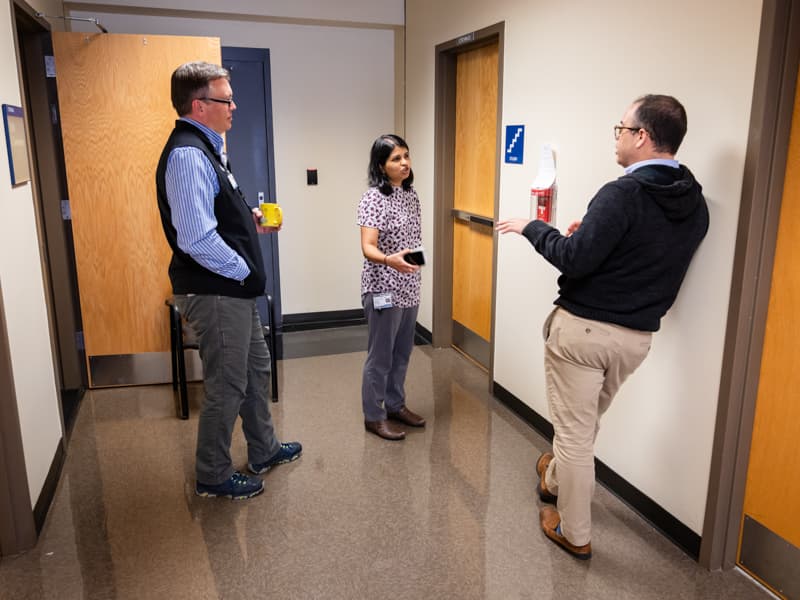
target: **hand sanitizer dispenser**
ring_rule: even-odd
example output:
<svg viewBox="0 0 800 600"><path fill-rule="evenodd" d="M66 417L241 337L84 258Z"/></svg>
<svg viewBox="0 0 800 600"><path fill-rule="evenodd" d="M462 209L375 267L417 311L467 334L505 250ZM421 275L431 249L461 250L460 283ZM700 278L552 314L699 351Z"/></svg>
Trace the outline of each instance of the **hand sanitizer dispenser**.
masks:
<svg viewBox="0 0 800 600"><path fill-rule="evenodd" d="M550 144L545 144L542 149L538 173L531 186L531 210L530 215L531 219L542 220L555 227L556 215L556 178L554 154Z"/></svg>

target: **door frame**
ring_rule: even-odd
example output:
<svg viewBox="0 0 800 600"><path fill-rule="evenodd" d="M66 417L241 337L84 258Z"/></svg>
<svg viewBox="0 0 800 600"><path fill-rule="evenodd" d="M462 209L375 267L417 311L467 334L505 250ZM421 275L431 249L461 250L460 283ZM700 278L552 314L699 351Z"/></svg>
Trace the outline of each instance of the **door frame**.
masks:
<svg viewBox="0 0 800 600"><path fill-rule="evenodd" d="M221 50L222 67L228 61L253 62L261 63L263 70L266 150L267 186L268 198L277 199L274 152L274 144L273 109L271 91L271 73L270 50L265 48L256 48L229 46L222 45ZM282 358L282 326L283 322L280 281L279 242L279 234L270 234L260 243L262 248L264 244L269 244L271 252L271 263L265 265L267 272L266 292L272 296L275 315L275 325L277 334L275 354L277 358ZM267 323L266 301L260 298L258 304L262 323ZM226 135L226 142L236 135L237 130L235 125ZM236 169L237 162L232 155L233 168ZM254 203L254 198L249 198L248 203Z"/></svg>
<svg viewBox="0 0 800 600"><path fill-rule="evenodd" d="M437 347L450 347L453 341L452 310L453 235L452 226L452 210L454 206L454 181L455 163L454 159L456 118L455 110L456 100L457 55L493 43L498 43L496 151L496 173L494 191L494 215L498 210L501 160L502 154L502 107L504 39L504 21L466 34L435 46L435 122L434 145L434 254L433 267L434 273L432 346ZM496 300L497 234L493 233L491 297L492 301L491 326L489 345L489 381L493 381L494 328Z"/></svg>
<svg viewBox="0 0 800 600"><path fill-rule="evenodd" d="M712 570L733 568L736 562L766 323L793 109L800 57L800 0L764 0L763 4L746 156L725 341L707 500L699 560L700 564Z"/></svg>
<svg viewBox="0 0 800 600"><path fill-rule="evenodd" d="M0 512L0 559L5 555L16 554L34 546L38 538L31 503L17 401L15 390L2 293L0 288L0 507L4 507Z"/></svg>
<svg viewBox="0 0 800 600"><path fill-rule="evenodd" d="M64 237L54 240L47 237L45 208L42 200L61 184L53 166L57 160L63 160L63 151L58 144L46 102L42 111L41 96L47 99L46 82L40 81L43 69L44 53L39 37L50 34L51 28L25 0L11 0L11 24L21 99L26 115L25 124L31 170L30 188L39 243L47 319L56 388L61 394L57 406L63 436L67 434L71 420L69 414L65 420L64 370L63 357L59 344L59 320L57 304L64 301L62 290L53 279L60 276L54 272L52 257L67 251ZM35 506L30 495L21 429L2 294L0 289L0 438L0 505L7 509L0 514L0 556L19 553L34 546L53 498L63 464L64 438L60 439L55 456ZM70 416L74 414L83 389L81 376L78 372L77 401L72 393ZM75 374L74 366L67 365L71 375ZM70 293L77 295L74 287Z"/></svg>
<svg viewBox="0 0 800 600"><path fill-rule="evenodd" d="M24 106L27 118L31 160L33 166L31 182L40 247L53 359L60 398L62 429L67 437L70 433L80 401L88 385L88 375L82 341L82 328L71 220L63 214L69 202L55 78L45 72L45 55L53 56L50 26L23 2L15 0L15 31L18 36L18 62Z"/></svg>

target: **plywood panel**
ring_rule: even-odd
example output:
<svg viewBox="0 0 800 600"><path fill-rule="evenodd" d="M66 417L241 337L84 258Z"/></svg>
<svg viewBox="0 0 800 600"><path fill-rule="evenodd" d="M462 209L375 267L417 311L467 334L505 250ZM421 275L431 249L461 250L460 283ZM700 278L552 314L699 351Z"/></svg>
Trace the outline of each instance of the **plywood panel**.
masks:
<svg viewBox="0 0 800 600"><path fill-rule="evenodd" d="M219 38L71 33L53 33L58 87L68 185L72 213L78 281L87 356L168 351L169 345L164 299L172 292L166 273L171 254L164 237L157 208L154 175L160 152L176 118L170 99L170 75L179 64L198 59L220 64L221 52Z"/></svg>
<svg viewBox="0 0 800 600"><path fill-rule="evenodd" d="M453 285L452 318L486 340L490 341L491 331L491 311L493 231L491 227L460 221L454 221Z"/></svg>
<svg viewBox="0 0 800 600"><path fill-rule="evenodd" d="M744 506L745 513L795 546L800 547L800 452L800 402L797 397L800 386L800 311L800 245L797 235L800 224L800 85L796 93L786 170L762 361Z"/></svg>
<svg viewBox="0 0 800 600"><path fill-rule="evenodd" d="M492 218L494 214L497 138L498 47L497 43L460 54L457 59L454 208Z"/></svg>

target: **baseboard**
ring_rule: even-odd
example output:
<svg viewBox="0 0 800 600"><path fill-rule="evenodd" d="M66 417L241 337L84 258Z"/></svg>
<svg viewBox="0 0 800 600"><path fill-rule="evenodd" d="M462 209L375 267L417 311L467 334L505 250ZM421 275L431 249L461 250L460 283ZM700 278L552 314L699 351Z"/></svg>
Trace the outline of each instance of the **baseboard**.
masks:
<svg viewBox="0 0 800 600"><path fill-rule="evenodd" d="M84 387L80 387L75 389L65 389L61 390L62 413L64 422L65 433L68 440L70 437L80 403L86 391Z"/></svg>
<svg viewBox="0 0 800 600"><path fill-rule="evenodd" d="M325 311L310 313L283 314L281 332L287 332L318 329L349 326L356 325L361 325L366 323L363 309L359 309L332 311Z"/></svg>
<svg viewBox="0 0 800 600"><path fill-rule="evenodd" d="M493 394L524 421L530 425L538 432L552 443L554 433L552 424L540 415L530 407L496 382L493 382L492 387Z"/></svg>
<svg viewBox="0 0 800 600"><path fill-rule="evenodd" d="M694 532L659 505L599 460L595 459L596 477L599 482L657 529L692 558L698 561L701 541L701 536ZM552 424L498 383L494 381L492 385L493 394L502 402L550 442L553 438L553 429Z"/></svg>
<svg viewBox="0 0 800 600"><path fill-rule="evenodd" d="M299 313L283 315L282 327L277 333L280 338L281 333L309 330L350 326L367 324L363 309L353 309L338 311L324 311L312 313ZM415 345L428 345L432 343L432 333L426 328L416 322L415 331Z"/></svg>
<svg viewBox="0 0 800 600"><path fill-rule="evenodd" d="M53 501L66 456L63 439L59 439L55 454L37 502L34 507L33 514L37 535L40 533L43 526L49 509Z"/></svg>
<svg viewBox="0 0 800 600"><path fill-rule="evenodd" d="M415 345L432 345L432 333L426 328L417 322L415 326Z"/></svg>

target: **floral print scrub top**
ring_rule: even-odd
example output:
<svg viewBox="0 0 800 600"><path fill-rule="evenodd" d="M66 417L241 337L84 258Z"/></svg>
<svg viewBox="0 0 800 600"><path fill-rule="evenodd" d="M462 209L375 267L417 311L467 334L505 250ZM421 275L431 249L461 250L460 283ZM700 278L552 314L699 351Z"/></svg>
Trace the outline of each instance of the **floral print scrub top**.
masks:
<svg viewBox="0 0 800 600"><path fill-rule="evenodd" d="M422 245L421 228L421 209L417 193L413 187L407 191L400 187L394 187L390 196L385 196L375 187L371 187L363 194L358 207L357 225L378 229L378 249L388 256L407 248L414 249ZM393 305L397 307L407 308L419 305L421 285L421 272L401 273L391 267L365 259L361 276L361 294L391 292Z"/></svg>

